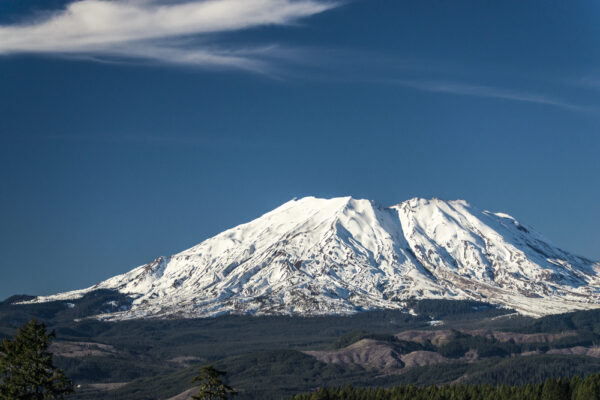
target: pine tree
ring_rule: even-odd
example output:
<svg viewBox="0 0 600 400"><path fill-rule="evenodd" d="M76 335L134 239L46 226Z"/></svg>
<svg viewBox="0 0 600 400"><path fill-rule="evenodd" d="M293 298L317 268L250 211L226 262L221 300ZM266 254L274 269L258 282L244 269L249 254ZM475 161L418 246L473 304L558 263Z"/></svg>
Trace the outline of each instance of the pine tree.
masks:
<svg viewBox="0 0 600 400"><path fill-rule="evenodd" d="M211 365L202 368L199 376L195 377L192 382L200 381L201 383L199 392L191 398L198 400L226 400L238 393L236 391L222 382L221 377L225 376L227 372L217 370Z"/></svg>
<svg viewBox="0 0 600 400"><path fill-rule="evenodd" d="M74 392L72 382L65 376L64 372L54 366L51 353L48 352L48 345L55 336L54 332L48 334L44 323L38 323L34 318L18 330L17 334L12 340L4 339L0 346L0 400L31 400L62 399L66 395Z"/></svg>
<svg viewBox="0 0 600 400"><path fill-rule="evenodd" d="M563 381L560 381L554 378L549 378L544 384L542 389L541 400L562 400L570 398L570 393L568 393L568 388L563 385Z"/></svg>

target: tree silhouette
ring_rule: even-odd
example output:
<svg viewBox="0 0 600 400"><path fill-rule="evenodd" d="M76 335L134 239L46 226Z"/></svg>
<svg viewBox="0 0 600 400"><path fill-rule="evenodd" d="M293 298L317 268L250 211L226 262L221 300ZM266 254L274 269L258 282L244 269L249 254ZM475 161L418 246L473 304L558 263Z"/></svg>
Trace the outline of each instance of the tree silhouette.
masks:
<svg viewBox="0 0 600 400"><path fill-rule="evenodd" d="M31 400L62 399L66 395L74 392L72 382L65 376L64 372L53 365L52 354L47 351L49 343L55 336L54 332L48 334L44 323L39 323L34 319L20 327L14 339L4 339L0 346L0 400Z"/></svg>
<svg viewBox="0 0 600 400"><path fill-rule="evenodd" d="M200 375L195 377L191 382L201 382L200 391L195 395L192 398L196 400L225 400L230 398L237 394L237 393L234 389L222 382L221 377L225 376L226 372L215 369L211 364L202 368L200 372Z"/></svg>

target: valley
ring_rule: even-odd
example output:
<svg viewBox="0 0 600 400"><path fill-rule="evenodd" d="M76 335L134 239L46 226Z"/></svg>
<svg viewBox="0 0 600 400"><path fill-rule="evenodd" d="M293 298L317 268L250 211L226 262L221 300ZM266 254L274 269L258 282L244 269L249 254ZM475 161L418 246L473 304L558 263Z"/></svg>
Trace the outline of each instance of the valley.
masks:
<svg viewBox="0 0 600 400"><path fill-rule="evenodd" d="M345 316L319 316L311 317L230 315L213 318L185 319L151 319L111 322L86 318L75 321L70 318L73 309L84 308L92 312L116 294L101 290L74 301L78 307L68 308L65 301L16 306L4 301L0 306L0 333L11 335L20 322L33 316L45 320L58 334L52 347L57 365L64 369L78 387L77 399L169 399L191 390L177 398L184 399L194 392L191 380L203 365L210 364L227 371L229 384L239 390L241 399L280 399L326 386L389 387L399 384L466 383L501 383L521 385L556 376L586 375L600 370L600 353L594 345L600 341L600 311L592 310L550 316L537 319L517 314L512 310L472 301L430 300L416 301L411 305L415 315L396 310L377 310Z"/></svg>

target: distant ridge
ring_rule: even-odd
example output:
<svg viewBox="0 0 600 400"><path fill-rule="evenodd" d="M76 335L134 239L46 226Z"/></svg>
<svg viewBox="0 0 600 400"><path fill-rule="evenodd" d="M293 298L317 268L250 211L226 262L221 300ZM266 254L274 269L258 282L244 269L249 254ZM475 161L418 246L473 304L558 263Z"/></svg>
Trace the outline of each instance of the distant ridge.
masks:
<svg viewBox="0 0 600 400"><path fill-rule="evenodd" d="M390 207L383 207L371 201L347 197L327 199L307 197L290 201L254 220L223 232L183 252L160 258L86 289L35 298L27 303L74 299L98 289L112 289L129 296L134 300L125 304L112 304L112 312L96 316L103 319L116 320L152 317L204 317L230 313L310 315L345 314L376 308L404 309L406 300L434 298L478 300L509 307L524 314L536 316L600 307L600 263L573 255L550 244L538 233L506 214L479 210L463 200L449 201L415 198Z"/></svg>

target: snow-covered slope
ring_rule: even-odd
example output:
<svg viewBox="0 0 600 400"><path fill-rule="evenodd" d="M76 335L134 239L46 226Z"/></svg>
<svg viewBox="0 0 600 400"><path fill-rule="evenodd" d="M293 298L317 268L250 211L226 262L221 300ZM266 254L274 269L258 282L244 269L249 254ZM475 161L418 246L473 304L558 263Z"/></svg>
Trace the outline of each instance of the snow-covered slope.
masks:
<svg viewBox="0 0 600 400"><path fill-rule="evenodd" d="M371 201L346 198L321 199L309 197L288 202L253 221L226 231L178 254L158 258L152 262L83 290L36 298L33 302L74 299L97 289L113 289L134 297L132 305L100 317L111 319L176 316L187 317L212 316L224 313L286 314L307 315L348 313L375 308L404 308L403 299L418 298L475 299L508 306L526 314L537 316L600 306L600 264L568 253L550 244L538 234L506 214L481 211L462 200L452 201L412 199L386 209Z"/></svg>

